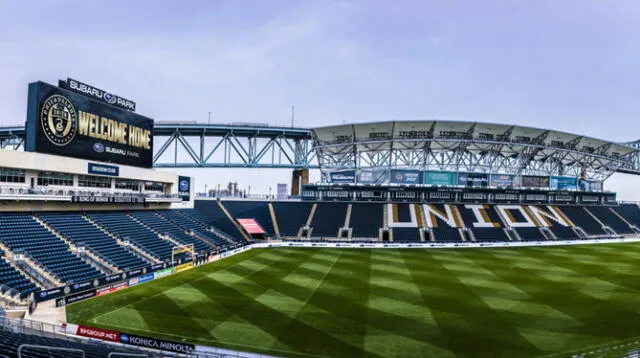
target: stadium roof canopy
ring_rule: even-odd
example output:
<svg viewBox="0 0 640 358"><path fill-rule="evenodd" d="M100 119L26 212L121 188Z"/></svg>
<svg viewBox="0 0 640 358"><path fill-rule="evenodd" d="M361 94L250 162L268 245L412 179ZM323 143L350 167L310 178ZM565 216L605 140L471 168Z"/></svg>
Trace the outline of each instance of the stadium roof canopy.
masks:
<svg viewBox="0 0 640 358"><path fill-rule="evenodd" d="M406 168L428 170L466 172L481 172L534 175L555 175L578 176L585 174L588 179L604 180L615 172L638 174L638 149L629 144L621 144L590 137L547 129L501 124L452 121L427 120L423 121L395 121L352 124L313 128L314 144L322 174L341 169L380 168Z"/></svg>

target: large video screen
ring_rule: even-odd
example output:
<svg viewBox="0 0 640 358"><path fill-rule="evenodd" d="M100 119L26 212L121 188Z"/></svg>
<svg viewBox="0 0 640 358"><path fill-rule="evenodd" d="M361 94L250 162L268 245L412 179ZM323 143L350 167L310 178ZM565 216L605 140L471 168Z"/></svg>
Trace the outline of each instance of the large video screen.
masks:
<svg viewBox="0 0 640 358"><path fill-rule="evenodd" d="M29 92L25 150L30 151L142 167L151 167L153 159L153 120L130 111L97 101L83 95L42 82L37 82L29 84Z"/></svg>

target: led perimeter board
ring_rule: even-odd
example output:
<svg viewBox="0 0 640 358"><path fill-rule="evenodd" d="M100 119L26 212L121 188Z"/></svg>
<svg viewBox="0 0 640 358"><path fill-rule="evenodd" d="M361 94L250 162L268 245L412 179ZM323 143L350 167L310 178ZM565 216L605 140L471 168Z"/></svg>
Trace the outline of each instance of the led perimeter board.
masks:
<svg viewBox="0 0 640 358"><path fill-rule="evenodd" d="M29 83L28 104L26 127L25 150L29 151L149 168L152 167L153 153L153 120L124 109L95 100L81 94L67 90L42 82Z"/></svg>

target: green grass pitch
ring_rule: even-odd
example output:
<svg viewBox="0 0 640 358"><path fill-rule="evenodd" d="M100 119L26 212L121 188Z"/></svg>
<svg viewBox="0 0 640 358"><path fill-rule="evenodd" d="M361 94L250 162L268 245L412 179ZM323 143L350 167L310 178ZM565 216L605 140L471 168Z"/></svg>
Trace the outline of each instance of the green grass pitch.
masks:
<svg viewBox="0 0 640 358"><path fill-rule="evenodd" d="M636 244L590 245L500 249L314 249L290 248L255 249L236 256L113 294L70 305L67 309L69 322L167 339L289 357L331 356L335 357L509 357L570 356L575 353L594 351L600 346L640 336L640 245Z"/></svg>

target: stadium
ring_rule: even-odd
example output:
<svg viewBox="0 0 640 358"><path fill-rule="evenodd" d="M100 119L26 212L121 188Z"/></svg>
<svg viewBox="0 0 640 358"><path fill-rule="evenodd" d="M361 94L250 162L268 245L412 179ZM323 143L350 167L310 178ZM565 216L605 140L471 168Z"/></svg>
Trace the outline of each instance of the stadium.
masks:
<svg viewBox="0 0 640 358"><path fill-rule="evenodd" d="M604 190L603 184L613 173L640 174L640 154L637 143L621 143L548 129L512 125L440 120L375 122L311 128L284 128L253 124L219 125L192 123L158 123L135 112L136 103L70 78L53 85L38 81L29 85L26 125L0 128L0 297L3 313L0 326L0 356L5 357L286 357L618 357L638 354L640 332L636 274L640 265L640 205L618 201L615 193ZM195 193L194 178L179 174L182 168L235 167L290 168L292 177L290 193L226 197L218 193ZM235 162L225 153L219 160L216 151L232 147L241 159ZM176 152L171 163L158 161L173 145ZM321 182L309 183L309 170L320 170ZM179 145L187 154L178 156Z"/></svg>

